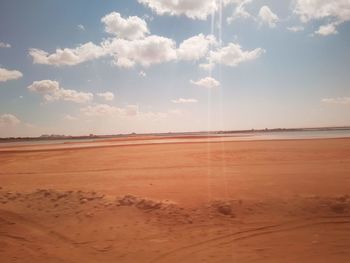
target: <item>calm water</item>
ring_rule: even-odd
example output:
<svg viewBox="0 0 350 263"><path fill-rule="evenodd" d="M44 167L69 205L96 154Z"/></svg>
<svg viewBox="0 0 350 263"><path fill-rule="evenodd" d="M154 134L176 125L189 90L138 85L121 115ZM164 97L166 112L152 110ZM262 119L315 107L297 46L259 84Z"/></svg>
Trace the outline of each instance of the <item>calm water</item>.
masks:
<svg viewBox="0 0 350 263"><path fill-rule="evenodd" d="M330 138L339 138L350 137L350 129L346 130L339 130L317 131L296 131L274 132L259 132L243 133L225 134L223 139L221 134L217 138L213 137L208 139L206 138L195 137L191 138L172 138L166 139L166 137L162 139L143 140L131 141L114 141L104 142L105 138L98 139L94 138L90 139L78 139L56 140L44 140L36 141L18 142L0 143L0 147L15 146L45 145L52 144L60 145L60 148L67 147L71 148L80 147L87 147L109 145L133 145L137 144L160 143L189 142L214 141L237 141L260 140L274 140L297 139L307 139ZM80 142L83 144L68 144L73 142Z"/></svg>
<svg viewBox="0 0 350 263"><path fill-rule="evenodd" d="M81 143L87 142L91 142L100 140L104 140L102 138L100 139L96 138L92 138L90 139L71 139L53 140L40 140L34 141L36 140L30 141L26 141L8 142L0 142L0 147L3 146L7 146L34 145L38 145L57 144L61 144L77 142L83 142Z"/></svg>
<svg viewBox="0 0 350 263"><path fill-rule="evenodd" d="M318 131L296 131L274 132L267 132L253 133L254 140L257 139L307 139L328 138L337 138L350 137L350 129L346 130L340 130Z"/></svg>

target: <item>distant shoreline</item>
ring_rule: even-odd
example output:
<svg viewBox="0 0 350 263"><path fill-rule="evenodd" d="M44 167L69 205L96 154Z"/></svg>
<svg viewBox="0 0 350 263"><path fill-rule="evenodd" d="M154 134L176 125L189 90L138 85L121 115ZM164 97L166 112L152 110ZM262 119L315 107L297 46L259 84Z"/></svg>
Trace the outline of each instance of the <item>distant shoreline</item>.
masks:
<svg viewBox="0 0 350 263"><path fill-rule="evenodd" d="M192 136L198 136L215 137L219 135L238 134L260 133L283 132L292 132L315 131L335 131L350 130L350 126L345 126L341 127L324 127L302 128L285 128L263 129L238 130L216 131L208 131L186 132L179 132L157 133L134 133L126 134L104 135L83 135L79 136L59 135L44 135L37 137L12 137L0 138L0 143L18 142L45 141L52 141L75 140L79 141L90 140L96 140L121 138L136 137L147 137L151 136L162 137Z"/></svg>
<svg viewBox="0 0 350 263"><path fill-rule="evenodd" d="M223 134L215 133L185 133L154 135L141 135L105 137L95 137L84 139L73 139L47 140L43 139L39 140L21 140L7 141L0 143L0 152L8 152L14 150L44 150L71 149L103 147L130 146L145 145L191 143L212 143L229 142L252 141L277 141L292 140L333 139L350 139L350 129L333 129L331 130L309 129L290 130L259 131L228 133Z"/></svg>

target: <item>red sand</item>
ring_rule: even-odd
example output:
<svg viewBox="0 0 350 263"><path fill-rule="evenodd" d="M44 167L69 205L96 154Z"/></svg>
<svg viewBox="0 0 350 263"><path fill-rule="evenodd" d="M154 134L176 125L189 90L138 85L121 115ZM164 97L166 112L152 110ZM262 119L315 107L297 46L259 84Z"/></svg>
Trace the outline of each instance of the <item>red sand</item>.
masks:
<svg viewBox="0 0 350 263"><path fill-rule="evenodd" d="M0 262L220 262L349 262L350 256L350 139L262 141L162 144L125 146L97 147L77 149L60 149L55 145L49 150L32 151L13 148L11 152L0 152L0 236ZM123 198L126 194L137 197Z"/></svg>

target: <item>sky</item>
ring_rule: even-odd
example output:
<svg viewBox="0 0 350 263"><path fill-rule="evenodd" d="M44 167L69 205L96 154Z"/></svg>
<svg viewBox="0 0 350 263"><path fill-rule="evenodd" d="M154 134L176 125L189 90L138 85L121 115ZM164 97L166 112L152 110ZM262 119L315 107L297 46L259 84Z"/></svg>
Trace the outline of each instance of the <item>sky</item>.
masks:
<svg viewBox="0 0 350 263"><path fill-rule="evenodd" d="M350 126L350 0L128 0L74 0L2 0L0 4L0 137L37 136L44 134L59 134L72 135L138 133L251 129L331 126Z"/></svg>

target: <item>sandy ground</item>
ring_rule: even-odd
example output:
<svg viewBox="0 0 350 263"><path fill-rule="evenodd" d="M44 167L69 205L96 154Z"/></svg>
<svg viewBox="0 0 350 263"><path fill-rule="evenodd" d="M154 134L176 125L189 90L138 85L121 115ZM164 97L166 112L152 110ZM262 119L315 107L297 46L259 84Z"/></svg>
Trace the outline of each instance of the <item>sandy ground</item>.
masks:
<svg viewBox="0 0 350 263"><path fill-rule="evenodd" d="M0 151L0 262L129 262L133 263L174 262L218 262L350 262L350 139L325 139L317 140L257 141L157 144L63 149L59 147L27 149L12 147L10 151Z"/></svg>

